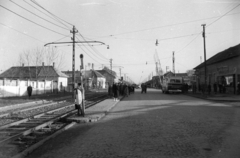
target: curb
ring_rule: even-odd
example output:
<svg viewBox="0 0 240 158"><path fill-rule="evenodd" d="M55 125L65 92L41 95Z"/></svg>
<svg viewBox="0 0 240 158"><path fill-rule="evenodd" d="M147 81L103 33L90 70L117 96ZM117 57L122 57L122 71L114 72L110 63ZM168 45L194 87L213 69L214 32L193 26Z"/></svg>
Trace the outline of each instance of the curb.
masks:
<svg viewBox="0 0 240 158"><path fill-rule="evenodd" d="M20 153L12 157L13 158L23 158L32 152L40 146L45 142L50 139L55 137L61 133L67 130L72 127L77 123L75 122L73 122L71 123L60 130L51 135L40 141L30 147L26 149Z"/></svg>
<svg viewBox="0 0 240 158"><path fill-rule="evenodd" d="M184 95L192 97L199 98L205 100L216 102L240 102L240 100L226 100L218 99L214 99L206 98L198 96L186 94L184 94Z"/></svg>
<svg viewBox="0 0 240 158"><path fill-rule="evenodd" d="M117 101L119 102L116 102L108 107L106 110L101 112L102 113L96 114L91 114L87 115L84 117L72 118L68 118L67 121L79 123L85 123L96 122L101 119L105 116L106 116L108 112L120 102L121 101ZM123 97L120 100L121 100L125 97Z"/></svg>

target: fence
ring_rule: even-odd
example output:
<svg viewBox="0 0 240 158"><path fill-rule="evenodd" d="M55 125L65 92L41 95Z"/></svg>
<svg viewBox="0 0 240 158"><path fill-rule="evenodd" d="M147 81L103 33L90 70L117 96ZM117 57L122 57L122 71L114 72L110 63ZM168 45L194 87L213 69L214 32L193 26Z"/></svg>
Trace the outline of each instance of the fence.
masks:
<svg viewBox="0 0 240 158"><path fill-rule="evenodd" d="M49 81L41 81L23 80L18 80L0 79L0 98L4 97L17 96L26 96L27 94L27 88L30 84L32 87L32 95L35 95L47 93L52 93L58 91L57 84L57 82Z"/></svg>

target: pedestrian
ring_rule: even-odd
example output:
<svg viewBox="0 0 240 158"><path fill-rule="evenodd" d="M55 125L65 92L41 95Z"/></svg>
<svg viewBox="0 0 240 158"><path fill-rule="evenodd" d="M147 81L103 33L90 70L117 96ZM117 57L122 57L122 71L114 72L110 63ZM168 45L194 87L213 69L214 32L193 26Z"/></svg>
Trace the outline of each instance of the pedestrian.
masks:
<svg viewBox="0 0 240 158"><path fill-rule="evenodd" d="M125 83L123 87L124 89L124 96L127 97L128 97L129 93L128 91L128 87Z"/></svg>
<svg viewBox="0 0 240 158"><path fill-rule="evenodd" d="M145 92L144 91L144 83L142 83L141 86L141 93Z"/></svg>
<svg viewBox="0 0 240 158"><path fill-rule="evenodd" d="M116 83L114 83L112 88L113 92L113 95L114 101L118 101L117 97L118 99L118 87Z"/></svg>
<svg viewBox="0 0 240 158"><path fill-rule="evenodd" d="M144 92L147 93L147 86L148 85L144 84Z"/></svg>
<svg viewBox="0 0 240 158"><path fill-rule="evenodd" d="M208 95L210 95L211 91L211 86L212 85L208 84Z"/></svg>
<svg viewBox="0 0 240 158"><path fill-rule="evenodd" d="M32 95L32 86L30 84L27 88L28 95L29 99Z"/></svg>
<svg viewBox="0 0 240 158"><path fill-rule="evenodd" d="M78 116L82 116L80 115L84 116L84 115L82 107L82 103L83 97L82 98L83 90L81 87L81 83L78 83L78 85L76 89L75 90L75 95L76 93L75 97L76 95L75 102L75 109L79 110L78 111Z"/></svg>
<svg viewBox="0 0 240 158"><path fill-rule="evenodd" d="M215 82L213 86L214 86L214 93L217 94L217 83Z"/></svg>

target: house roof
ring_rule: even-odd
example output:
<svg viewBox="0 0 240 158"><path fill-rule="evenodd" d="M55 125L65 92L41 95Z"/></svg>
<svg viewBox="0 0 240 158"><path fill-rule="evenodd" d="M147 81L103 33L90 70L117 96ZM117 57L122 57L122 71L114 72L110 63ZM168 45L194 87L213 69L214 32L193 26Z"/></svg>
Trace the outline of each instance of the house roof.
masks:
<svg viewBox="0 0 240 158"><path fill-rule="evenodd" d="M98 77L105 78L100 72L93 70L91 71Z"/></svg>
<svg viewBox="0 0 240 158"><path fill-rule="evenodd" d="M68 77L68 76L62 73L56 69L52 66L30 66L22 67L24 66L19 66L17 67L12 67L7 70L1 74L0 73L0 78L20 78L18 79L25 78L29 78L50 77Z"/></svg>
<svg viewBox="0 0 240 158"><path fill-rule="evenodd" d="M228 60L235 57L240 56L240 44L237 45L232 47L231 47L225 50L218 53L210 58L206 61L206 65L210 65L215 63L223 61ZM194 69L198 69L204 67L204 62L202 63L194 68Z"/></svg>
<svg viewBox="0 0 240 158"><path fill-rule="evenodd" d="M111 75L115 78L114 74L110 74L112 73L106 70L95 70L101 74L104 74L106 72Z"/></svg>

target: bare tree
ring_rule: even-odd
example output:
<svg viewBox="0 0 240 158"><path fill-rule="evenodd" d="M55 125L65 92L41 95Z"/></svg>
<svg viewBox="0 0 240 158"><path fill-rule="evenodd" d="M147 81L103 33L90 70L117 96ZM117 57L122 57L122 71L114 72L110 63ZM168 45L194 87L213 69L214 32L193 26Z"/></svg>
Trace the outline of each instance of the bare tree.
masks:
<svg viewBox="0 0 240 158"><path fill-rule="evenodd" d="M63 52L58 51L57 48L53 47L50 47L46 49L45 56L45 60L47 64L47 65L51 65L54 61L55 65L55 69L56 68L60 70L65 67L64 62L65 56Z"/></svg>
<svg viewBox="0 0 240 158"><path fill-rule="evenodd" d="M18 59L19 66L21 66L26 63L25 62L24 54L20 53L22 54L19 54Z"/></svg>

